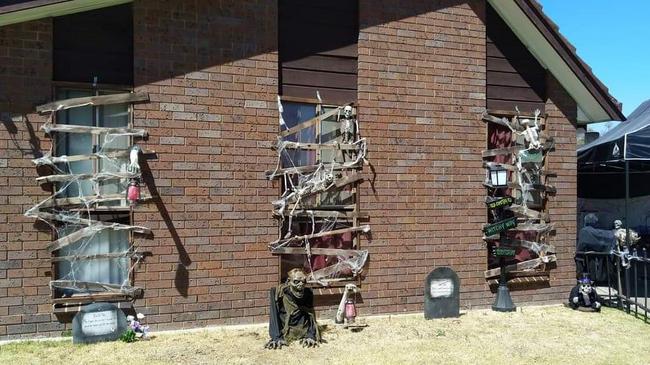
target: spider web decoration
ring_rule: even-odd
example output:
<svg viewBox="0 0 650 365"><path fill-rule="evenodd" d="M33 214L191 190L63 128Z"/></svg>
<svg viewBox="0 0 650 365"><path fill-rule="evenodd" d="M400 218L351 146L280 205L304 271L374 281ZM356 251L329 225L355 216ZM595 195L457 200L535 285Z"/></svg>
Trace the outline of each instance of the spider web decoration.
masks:
<svg viewBox="0 0 650 365"><path fill-rule="evenodd" d="M132 243L131 233L151 234L147 227L128 224L128 218L123 222L96 220L97 208L111 212L116 207L126 207L128 182L141 181L141 173L138 161L140 153L139 147L133 146L118 148L114 146L129 137L147 137L147 131L140 129L93 127L68 124L55 124L56 113L67 109L91 106L129 103L148 100L148 95L127 93L59 100L36 108L38 112L49 113L49 121L40 128L49 135L79 134L95 135L100 142L97 150L85 155L57 156L55 152L64 138L56 138L49 151L42 157L32 160L37 167L48 167L52 174L35 179L40 183L52 183L54 193L27 210L23 215L46 222L56 234L57 239L48 245L48 251L54 255L51 260L66 271L55 280L50 281L50 288L60 296L66 297L104 293L132 297L139 295L142 289L131 286L130 281L131 274L143 257ZM88 174L87 165L74 164L81 161L90 161L95 166L101 166L100 171L95 168ZM110 248L113 243L122 245L115 250ZM106 193L106 189L115 191Z"/></svg>
<svg viewBox="0 0 650 365"><path fill-rule="evenodd" d="M356 186L363 181L359 173L366 161L367 147L366 138L360 138L357 119L350 104L338 106L324 113L322 104L316 104L316 116L280 133L275 148L277 155L277 163L274 170L267 172L267 178L281 180L283 190L281 196L272 203L274 216L278 219L280 227L279 238L269 244L270 251L275 254L288 255L301 255L310 282L326 286L338 281L348 280L359 276L367 260L368 250L358 250L357 235L370 232L369 225L359 225L357 208L340 204L346 194L356 199ZM325 121L340 123L341 130L336 129L336 137L325 143L319 143L321 123ZM319 157L314 163L303 165L300 153L314 151ZM283 110L282 103L278 100L281 127L288 128L282 116ZM349 140L343 140L343 124L354 137ZM316 127L318 138L303 132ZM329 151L332 158L323 158L323 151ZM350 132L351 124L355 132Z"/></svg>

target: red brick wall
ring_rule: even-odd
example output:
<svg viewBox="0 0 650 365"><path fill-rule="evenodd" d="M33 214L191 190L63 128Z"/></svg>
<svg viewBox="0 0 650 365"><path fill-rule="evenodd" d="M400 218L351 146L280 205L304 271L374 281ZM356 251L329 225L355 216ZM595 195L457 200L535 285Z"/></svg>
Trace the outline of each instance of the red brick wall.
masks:
<svg viewBox="0 0 650 365"><path fill-rule="evenodd" d="M137 284L145 287L145 298L135 305L148 315L147 322L160 324L157 328L186 328L221 323L238 323L264 320L267 306L267 290L278 281L278 260L268 253L267 245L276 235L277 225L271 216L270 201L279 194L276 186L264 179L264 170L272 168L276 162L273 151L268 148L274 141L279 127L276 106L277 84L277 4L272 1L169 1L147 0L134 3L135 74L136 90L149 92L151 103L136 106L135 127L147 128L151 138L142 146L156 151L158 159L148 162L161 200L138 209L134 222L152 227L155 239L137 240L140 249L154 253L137 272Z"/></svg>
<svg viewBox="0 0 650 365"><path fill-rule="evenodd" d="M136 239L139 250L153 253L135 271L135 284L145 288L144 298L134 303L156 330L230 323L266 321L267 289L278 282L278 261L265 247L278 233L270 203L279 193L277 185L264 179L263 171L275 167L276 157L268 147L275 141L278 124L275 100L278 80L276 5L275 1L175 1L139 0L134 3L134 58L135 90L148 92L152 102L135 106L135 128L147 128L151 137L140 145L157 153L144 168L152 193L161 197L137 208L133 222L153 228L153 237ZM371 252L362 292L361 314L422 310L424 277L435 267L450 266L460 274L463 307L488 306L494 300L482 276L487 264L480 230L486 219L480 151L486 148L486 129L479 116L485 107L485 45L484 6L482 1L405 2L360 0L358 107L362 134L368 138L370 167L363 169L368 179L361 188L362 209L371 216L372 237L361 244ZM29 334L59 334L62 328L51 315L48 284L49 256L44 248L50 238L48 232L36 233L33 220L23 218L21 213L44 195L34 181L29 125L38 137L39 117L28 114L29 123L15 122L4 112L0 132L0 183L10 187L0 189L0 305L0 339ZM549 169L557 171L558 195L550 200L551 217L559 229L553 242L558 249L558 268L552 273L551 288L513 293L516 304L560 301L573 283L573 252L575 232L575 130L569 121L575 118L575 104L554 79L549 78L549 131L559 143L549 159ZM1 111L29 110L50 98L51 21L42 21L0 28L0 88L12 82L14 92L0 89ZM23 53L40 57L38 62L21 62Z"/></svg>
<svg viewBox="0 0 650 365"><path fill-rule="evenodd" d="M64 326L58 323L52 314L48 288L50 265L50 256L45 248L51 237L48 228L22 215L26 210L40 200L44 199L48 194L40 188L34 179L37 175L36 169L31 160L50 148L49 142L38 129L45 119L33 113L34 106L51 100L51 54L52 50L51 23L50 19L0 27L0 339L17 337L38 332L61 331Z"/></svg>
<svg viewBox="0 0 650 365"><path fill-rule="evenodd" d="M486 131L479 118L485 107L485 33L483 3L476 1L469 5L460 1L423 2L411 1L397 3L387 0L378 5L376 1L362 1L359 49L359 101L360 129L369 141L369 158L376 172L373 189L367 186L362 195L362 208L369 212L373 229L367 285L363 288L365 302L372 313L422 310L424 280L428 272L439 266L451 266L461 277L462 305L486 305L486 285L481 273L486 267L486 253L481 243L481 227L486 218L483 200L485 192L482 186L481 150L486 146Z"/></svg>

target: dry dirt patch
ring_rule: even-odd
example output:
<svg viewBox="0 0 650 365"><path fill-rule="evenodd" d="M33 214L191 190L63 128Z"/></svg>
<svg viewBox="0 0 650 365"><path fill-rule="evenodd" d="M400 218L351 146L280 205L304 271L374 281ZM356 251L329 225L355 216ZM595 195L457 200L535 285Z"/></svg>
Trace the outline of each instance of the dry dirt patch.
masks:
<svg viewBox="0 0 650 365"><path fill-rule="evenodd" d="M560 306L542 307L525 307L516 313L498 313L488 310L469 311L456 319L424 320L422 315L406 315L366 319L369 326L359 333L353 333L328 323L323 335L328 342L315 349L304 349L295 344L282 350L264 350L263 345L267 339L266 327L255 327L241 329L221 328L189 333L160 333L152 340L129 344L118 342L89 345L74 345L67 341L46 341L14 343L0 346L0 364L236 364L491 364L650 364L650 327L642 321L617 310L605 308L601 314L577 312Z"/></svg>

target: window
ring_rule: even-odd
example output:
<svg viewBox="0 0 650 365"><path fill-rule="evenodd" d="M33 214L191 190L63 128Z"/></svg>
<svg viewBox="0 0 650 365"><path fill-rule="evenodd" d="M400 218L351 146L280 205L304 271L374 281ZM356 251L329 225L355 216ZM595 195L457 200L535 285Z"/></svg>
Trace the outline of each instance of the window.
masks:
<svg viewBox="0 0 650 365"><path fill-rule="evenodd" d="M129 276L131 237L128 230L102 229L89 236L61 248L57 252L56 279L63 281L112 284L120 286L128 285ZM94 154L111 157L87 159L57 163L58 174L89 174L126 172L129 161L128 152L133 142L131 136L83 133L55 133L53 139L55 156L88 156ZM88 200L95 196L119 198L110 201L89 205L78 205L82 208L62 214L78 214L82 218L109 223L131 224L127 200L123 199L129 180L115 178L96 181L84 178L57 183L55 188L59 192L55 198L81 198ZM108 105L78 107L56 112L55 124L110 128L131 127L131 109L129 104L112 104ZM121 93L126 91L114 90L97 90L78 88L61 88L56 92L57 100ZM87 226L69 224L59 227L57 234L60 239ZM86 291L73 289L68 287L54 292L57 297L88 293ZM128 153L115 156L115 152L124 152Z"/></svg>
<svg viewBox="0 0 650 365"><path fill-rule="evenodd" d="M81 133L61 133L56 135L54 140L56 156L87 155L95 153L103 153L108 154L129 149L132 143L129 136ZM91 127L117 128L130 126L130 108L128 104L115 104L94 107L90 106L73 108L57 112L56 119L57 124L77 125ZM95 182L86 179L71 182L62 183L57 186L58 189L66 188L61 195L65 197L100 195L105 196L120 193L126 189L128 181L112 179ZM128 154L126 156L59 163L57 167L66 173L73 174L92 174L102 172L125 172L128 164ZM72 98L121 93L126 91L97 91L78 89L62 89L57 92L57 100ZM126 205L124 201L106 202L102 205Z"/></svg>

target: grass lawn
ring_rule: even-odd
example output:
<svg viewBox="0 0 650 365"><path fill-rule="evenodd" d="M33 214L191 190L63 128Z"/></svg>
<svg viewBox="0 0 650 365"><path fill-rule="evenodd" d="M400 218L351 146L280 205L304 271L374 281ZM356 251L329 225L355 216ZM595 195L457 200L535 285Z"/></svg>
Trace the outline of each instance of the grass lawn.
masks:
<svg viewBox="0 0 650 365"><path fill-rule="evenodd" d="M641 320L616 309L603 308L602 313L587 313L575 311L559 306L526 307L514 313L497 313L490 310L475 310L464 313L460 318L425 321L422 315L403 315L365 319L369 326L360 332L353 333L326 322L324 336L327 342L315 349L304 349L296 343L281 350L266 350L262 348L267 339L267 327L255 326L248 328L219 328L187 333L160 333L150 340L130 344L117 342L88 345L74 345L69 341L38 341L7 344L0 346L0 364L270 364L532 364L650 364L650 327Z"/></svg>

